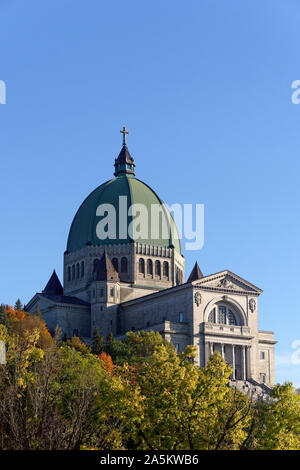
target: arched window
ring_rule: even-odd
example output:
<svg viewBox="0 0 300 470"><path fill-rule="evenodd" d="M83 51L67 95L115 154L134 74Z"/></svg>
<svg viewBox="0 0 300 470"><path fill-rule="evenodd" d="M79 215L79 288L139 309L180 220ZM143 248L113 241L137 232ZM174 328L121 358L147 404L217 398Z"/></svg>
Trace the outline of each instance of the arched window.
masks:
<svg viewBox="0 0 300 470"><path fill-rule="evenodd" d="M145 274L145 263L143 258L140 258L139 261L139 273L144 274Z"/></svg>
<svg viewBox="0 0 300 470"><path fill-rule="evenodd" d="M208 322L211 323L216 323L226 325L237 325L241 323L238 323L239 316L233 309L233 308L223 304L220 305L220 304L215 307L211 311L208 316Z"/></svg>
<svg viewBox="0 0 300 470"><path fill-rule="evenodd" d="M76 279L75 278L75 265L72 265L72 280Z"/></svg>
<svg viewBox="0 0 300 470"><path fill-rule="evenodd" d="M215 307L210 313L208 317L208 322L211 323L215 323Z"/></svg>
<svg viewBox="0 0 300 470"><path fill-rule="evenodd" d="M178 267L176 267L176 285L179 285L180 283L180 271Z"/></svg>
<svg viewBox="0 0 300 470"><path fill-rule="evenodd" d="M128 261L126 257L122 257L121 260L121 272L123 273L127 273L128 271Z"/></svg>
<svg viewBox="0 0 300 470"><path fill-rule="evenodd" d="M94 258L93 265L93 271L95 271L97 267L99 261L100 260L96 258L95 260Z"/></svg>
<svg viewBox="0 0 300 470"><path fill-rule="evenodd" d="M233 310L228 309L227 315L228 323L231 325L236 325L237 323L236 318L232 311Z"/></svg>
<svg viewBox="0 0 300 470"><path fill-rule="evenodd" d="M163 264L163 276L169 278L169 265L167 261L164 261Z"/></svg>
<svg viewBox="0 0 300 470"><path fill-rule="evenodd" d="M155 263L155 274L160 277L161 275L161 265L160 261L156 260Z"/></svg>
<svg viewBox="0 0 300 470"><path fill-rule="evenodd" d="M69 265L68 270L68 280L70 283L71 279L71 268Z"/></svg>
<svg viewBox="0 0 300 470"><path fill-rule="evenodd" d="M153 263L151 259L148 259L147 262L147 274L152 275L153 275Z"/></svg>
<svg viewBox="0 0 300 470"><path fill-rule="evenodd" d="M118 272L118 260L117 258L113 258L112 261L112 263L116 271Z"/></svg>
<svg viewBox="0 0 300 470"><path fill-rule="evenodd" d="M80 275L80 266L78 262L76 265L76 278L79 279Z"/></svg>
<svg viewBox="0 0 300 470"><path fill-rule="evenodd" d="M218 323L221 324L226 324L226 307L222 306L219 306L218 311Z"/></svg>
<svg viewBox="0 0 300 470"><path fill-rule="evenodd" d="M84 261L82 261L81 264L81 278L85 277L84 276Z"/></svg>

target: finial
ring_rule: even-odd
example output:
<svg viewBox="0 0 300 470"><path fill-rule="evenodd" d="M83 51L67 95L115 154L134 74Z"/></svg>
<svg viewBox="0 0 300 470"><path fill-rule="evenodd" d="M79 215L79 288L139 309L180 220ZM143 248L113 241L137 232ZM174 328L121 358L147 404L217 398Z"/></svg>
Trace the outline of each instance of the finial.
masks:
<svg viewBox="0 0 300 470"><path fill-rule="evenodd" d="M115 161L114 165L115 169L114 175L117 176L124 174L129 175L133 175L134 177L134 169L135 165L134 160L131 156L128 150L126 143L126 137L129 133L124 125L122 130L119 132L123 134L123 145L119 154Z"/></svg>
<svg viewBox="0 0 300 470"><path fill-rule="evenodd" d="M119 132L123 134L123 146L126 146L126 134L129 134L129 132L127 131L125 126L123 126L123 130L119 130L121 131Z"/></svg>

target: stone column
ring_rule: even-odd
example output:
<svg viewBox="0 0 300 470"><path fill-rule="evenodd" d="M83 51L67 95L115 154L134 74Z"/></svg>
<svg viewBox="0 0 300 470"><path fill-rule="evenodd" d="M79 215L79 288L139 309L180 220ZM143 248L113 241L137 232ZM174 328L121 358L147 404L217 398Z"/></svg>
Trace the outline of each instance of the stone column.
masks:
<svg viewBox="0 0 300 470"><path fill-rule="evenodd" d="M232 345L232 369L233 367L232 378L234 380L236 380L235 371L235 345Z"/></svg>
<svg viewBox="0 0 300 470"><path fill-rule="evenodd" d="M205 362L204 360L205 366L206 366L208 362L209 358L209 343L207 342L205 342L205 348L204 346L205 352Z"/></svg>
<svg viewBox="0 0 300 470"><path fill-rule="evenodd" d="M245 381L247 379L246 368L246 347L244 346L242 346L242 355L243 371L243 380Z"/></svg>
<svg viewBox="0 0 300 470"><path fill-rule="evenodd" d="M221 343L221 351L222 357L224 360L224 345L225 344Z"/></svg>
<svg viewBox="0 0 300 470"><path fill-rule="evenodd" d="M250 378L251 378L251 348L252 347L248 346L246 348L246 359L247 375L247 379Z"/></svg>
<svg viewBox="0 0 300 470"><path fill-rule="evenodd" d="M210 350L211 356L214 352L213 347L213 343L211 341L210 346Z"/></svg>

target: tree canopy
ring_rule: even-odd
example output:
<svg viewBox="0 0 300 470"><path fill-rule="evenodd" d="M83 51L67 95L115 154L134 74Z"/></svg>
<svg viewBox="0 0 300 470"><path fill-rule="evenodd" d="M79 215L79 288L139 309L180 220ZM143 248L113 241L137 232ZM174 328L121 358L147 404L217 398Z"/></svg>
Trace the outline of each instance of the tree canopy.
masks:
<svg viewBox="0 0 300 470"><path fill-rule="evenodd" d="M212 355L206 367L200 368L194 365L194 348L190 346L179 355L172 345L155 332L128 333L122 341L117 341L111 334L106 343L96 330L93 345L89 346L76 336L64 342L58 327L53 339L39 315L34 315L2 305L0 312L0 338L5 342L7 351L7 364L0 366L0 450L36 449L53 450L89 449L110 450L251 450L300 449L300 397L290 383L276 385L268 400L254 401L229 385L230 368L218 353Z"/></svg>

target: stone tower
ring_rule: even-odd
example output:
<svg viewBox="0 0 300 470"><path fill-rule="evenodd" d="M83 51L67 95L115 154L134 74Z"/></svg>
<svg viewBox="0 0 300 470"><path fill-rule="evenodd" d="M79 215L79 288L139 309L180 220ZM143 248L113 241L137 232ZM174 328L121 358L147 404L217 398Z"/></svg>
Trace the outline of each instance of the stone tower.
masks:
<svg viewBox="0 0 300 470"><path fill-rule="evenodd" d="M90 285L91 313L91 334L93 334L94 329L97 327L101 335L107 337L111 331L115 336L116 330L117 306L120 302L120 280L119 275L106 251L103 254L96 266L93 275L93 279Z"/></svg>

